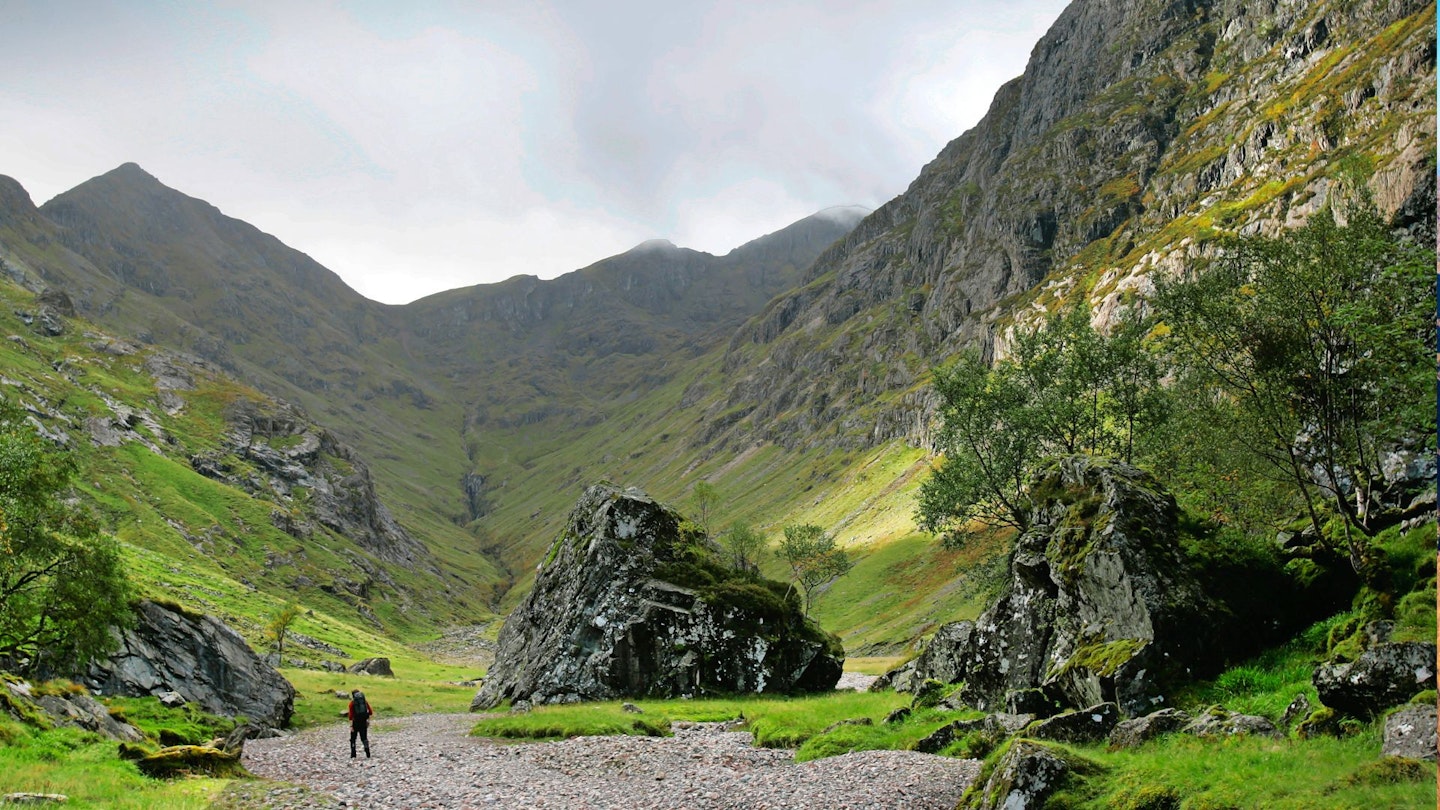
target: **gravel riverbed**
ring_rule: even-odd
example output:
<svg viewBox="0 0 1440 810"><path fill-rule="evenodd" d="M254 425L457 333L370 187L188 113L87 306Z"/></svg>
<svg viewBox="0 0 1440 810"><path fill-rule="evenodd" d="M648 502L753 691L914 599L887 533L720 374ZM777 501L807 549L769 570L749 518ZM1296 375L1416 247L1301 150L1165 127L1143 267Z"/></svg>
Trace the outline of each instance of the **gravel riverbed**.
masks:
<svg viewBox="0 0 1440 810"><path fill-rule="evenodd" d="M231 797L230 807L485 808L544 808L690 810L784 810L805 808L926 810L952 807L979 771L979 762L903 751L867 751L796 764L791 751L754 748L750 733L731 730L726 724L681 724L670 738L584 737L549 743L509 744L467 736L478 717L468 714L441 714L377 721L370 731L373 759L349 759L348 726L321 727L283 738L247 742L244 763L254 774L288 784L265 789L253 784Z"/></svg>

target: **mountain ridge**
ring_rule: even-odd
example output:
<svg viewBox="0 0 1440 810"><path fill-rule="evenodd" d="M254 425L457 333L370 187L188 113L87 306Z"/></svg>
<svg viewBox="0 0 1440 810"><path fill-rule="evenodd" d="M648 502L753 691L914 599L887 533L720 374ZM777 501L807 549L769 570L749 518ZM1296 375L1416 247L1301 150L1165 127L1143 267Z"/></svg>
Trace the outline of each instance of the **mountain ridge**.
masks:
<svg viewBox="0 0 1440 810"><path fill-rule="evenodd" d="M504 564L513 602L577 488L604 477L640 484L660 498L681 498L697 480L717 484L727 498L724 516L771 528L793 520L821 521L861 543L914 535L905 498L924 471L935 406L927 375L964 347L1001 355L1013 329L1078 296L1090 301L1102 326L1146 290L1152 273L1174 272L1210 255L1227 234L1276 233L1318 210L1369 195L1397 225L1434 238L1434 6L1417 0L1255 4L1233 0L1077 0L1035 47L1025 74L1001 86L983 120L945 146L903 193L848 228L812 217L719 256L648 242L553 280L528 276L440 293L406 305L378 305L333 286L335 302L296 306L275 266L301 261L298 251L263 263L259 251L207 255L208 240L170 248L127 241L140 226L120 218L112 235L74 199L60 202L58 218L0 220L0 246L12 273L70 289L82 311L106 324L192 350L299 404L362 451L400 522L425 539L448 570L491 576L471 563L477 555ZM202 271L223 277L229 287L210 298L163 274ZM235 294L233 275L240 266L270 280ZM0 196L24 208L13 187Z"/></svg>

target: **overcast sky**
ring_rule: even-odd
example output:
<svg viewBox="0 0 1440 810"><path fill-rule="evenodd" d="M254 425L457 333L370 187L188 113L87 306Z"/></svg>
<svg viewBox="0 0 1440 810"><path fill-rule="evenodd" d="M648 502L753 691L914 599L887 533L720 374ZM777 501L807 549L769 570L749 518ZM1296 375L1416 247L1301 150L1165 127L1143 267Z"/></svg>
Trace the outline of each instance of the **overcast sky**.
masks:
<svg viewBox="0 0 1440 810"><path fill-rule="evenodd" d="M553 278L655 237L718 254L829 206L856 204L874 208L901 192L942 146L978 121L999 85L1021 73L1032 47L1064 7L1062 0L881 0L877 2L758 2L691 0L504 0L500 2L93 2L0 0L0 172L19 180L38 203L122 163L134 160L168 186L206 200L309 254L370 298L391 303L524 273Z"/></svg>

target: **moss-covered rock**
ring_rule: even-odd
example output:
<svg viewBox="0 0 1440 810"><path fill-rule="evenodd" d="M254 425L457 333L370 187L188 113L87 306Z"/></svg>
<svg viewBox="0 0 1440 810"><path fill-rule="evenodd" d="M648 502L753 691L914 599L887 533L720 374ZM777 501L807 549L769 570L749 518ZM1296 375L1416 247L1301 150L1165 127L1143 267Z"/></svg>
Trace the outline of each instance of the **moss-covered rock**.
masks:
<svg viewBox="0 0 1440 810"><path fill-rule="evenodd" d="M980 776L959 802L958 810L1010 810L1014 808L1038 808L1047 806L1047 800L1074 779L1098 771L1098 765L1063 749L1026 739L1015 739L1001 746L987 760Z"/></svg>
<svg viewBox="0 0 1440 810"><path fill-rule="evenodd" d="M203 775L215 777L240 777L249 775L241 764L238 756L221 750L204 746L182 745L168 747L139 759L136 764L142 773L153 778L173 778L192 775Z"/></svg>
<svg viewBox="0 0 1440 810"><path fill-rule="evenodd" d="M966 683L960 699L983 710L1009 708L1012 696L1026 696L1036 706L1077 709L1113 701L1127 714L1144 714L1162 702L1173 684L1203 666L1212 643L1210 630L1216 607L1201 590L1180 549L1176 502L1153 477L1129 465L1084 455L1053 460L1036 474L1030 487L1030 528L1017 539L1006 584L997 600L975 621L948 625L937 633L914 667L914 679L937 677ZM1027 705L1024 710L1050 714Z"/></svg>

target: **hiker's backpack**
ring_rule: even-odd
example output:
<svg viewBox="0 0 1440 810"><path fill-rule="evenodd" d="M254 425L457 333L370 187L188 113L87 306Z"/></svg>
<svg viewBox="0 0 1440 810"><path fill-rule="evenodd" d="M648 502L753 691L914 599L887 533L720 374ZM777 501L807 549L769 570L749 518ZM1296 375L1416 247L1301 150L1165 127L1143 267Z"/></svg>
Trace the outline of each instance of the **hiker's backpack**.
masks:
<svg viewBox="0 0 1440 810"><path fill-rule="evenodd" d="M359 724L367 724L370 716L367 699L362 695L353 700L353 712L352 714L353 722Z"/></svg>

